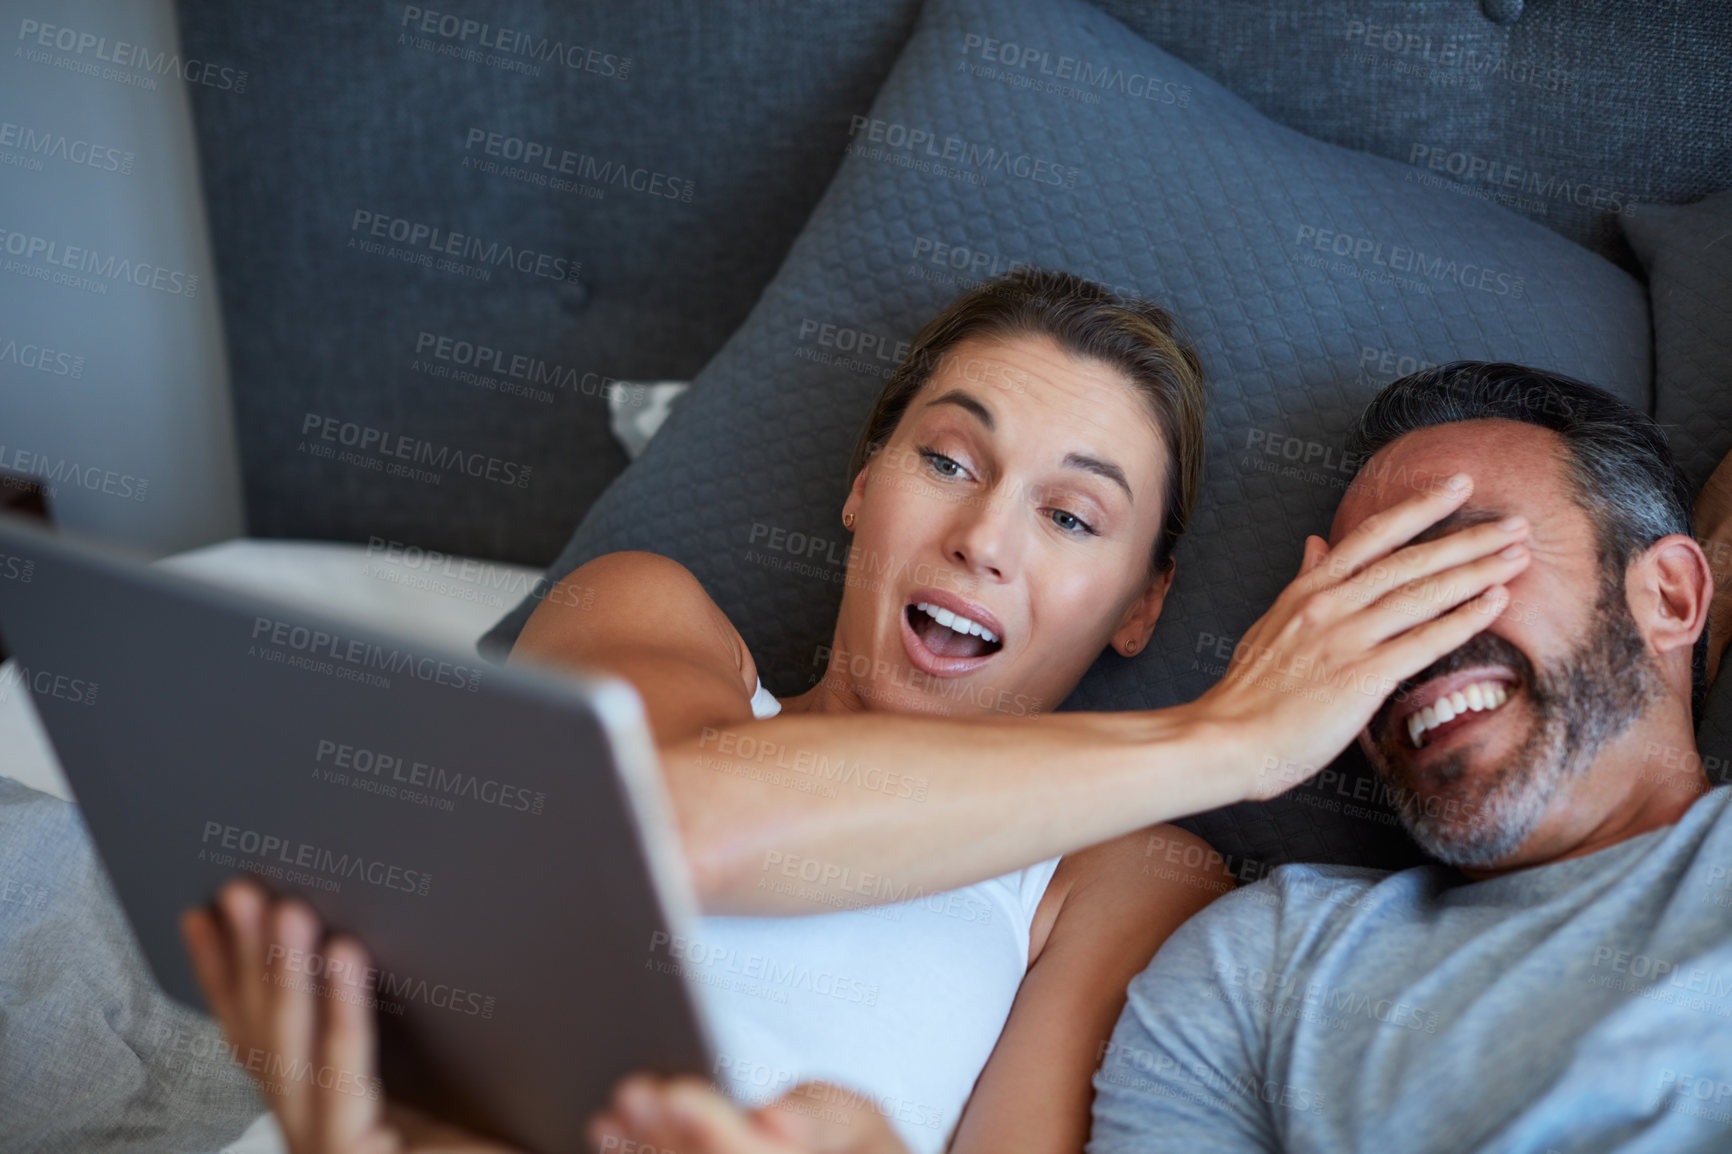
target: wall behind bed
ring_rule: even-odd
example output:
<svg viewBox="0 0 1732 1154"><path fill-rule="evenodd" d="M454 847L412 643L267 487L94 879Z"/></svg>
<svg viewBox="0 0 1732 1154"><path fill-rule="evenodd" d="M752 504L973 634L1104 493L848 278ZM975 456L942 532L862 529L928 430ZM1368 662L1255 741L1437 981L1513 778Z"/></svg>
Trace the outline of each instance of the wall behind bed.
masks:
<svg viewBox="0 0 1732 1154"><path fill-rule="evenodd" d="M692 377L745 317L840 162L853 115L864 112L911 30L918 3L554 3L549 0L434 4L179 0L186 53L248 72L246 92L194 89L194 107L232 371L249 532L263 536L387 540L532 564L547 563L627 458L608 432L607 392L640 397L618 381ZM1683 203L1732 184L1725 47L1732 38L1732 9L1722 6L1526 3L1452 3L1096 0L1098 5L1291 128L1410 164L1414 180L1505 205L1637 272L1617 218L1645 203ZM1015 47L1021 70L1058 67L1031 45Z"/></svg>

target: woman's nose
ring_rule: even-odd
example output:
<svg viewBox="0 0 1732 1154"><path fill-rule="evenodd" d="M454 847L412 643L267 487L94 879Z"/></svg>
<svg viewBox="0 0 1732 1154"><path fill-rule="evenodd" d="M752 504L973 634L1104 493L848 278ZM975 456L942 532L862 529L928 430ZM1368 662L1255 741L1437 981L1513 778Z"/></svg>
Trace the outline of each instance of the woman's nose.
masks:
<svg viewBox="0 0 1732 1154"><path fill-rule="evenodd" d="M948 559L963 571L994 580L1005 580L1013 570L1019 547L1016 536L1020 531L1015 503L998 494L992 494L972 502L958 513L947 550Z"/></svg>

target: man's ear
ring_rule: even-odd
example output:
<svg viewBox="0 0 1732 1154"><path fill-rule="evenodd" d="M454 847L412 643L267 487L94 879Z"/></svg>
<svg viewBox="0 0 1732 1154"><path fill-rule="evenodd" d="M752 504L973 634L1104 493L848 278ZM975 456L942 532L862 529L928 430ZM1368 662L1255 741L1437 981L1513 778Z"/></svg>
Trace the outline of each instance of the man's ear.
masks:
<svg viewBox="0 0 1732 1154"><path fill-rule="evenodd" d="M1176 562L1169 560L1168 568L1152 578L1143 590L1127 609L1113 636L1113 644L1123 650L1127 643L1133 643L1130 652L1140 652L1146 648L1148 640L1157 622L1176 573Z"/></svg>
<svg viewBox="0 0 1732 1154"><path fill-rule="evenodd" d="M1702 630L1708 627L1713 580L1708 561L1699 544L1691 537L1674 533L1658 540L1631 563L1626 572L1626 594L1639 629L1654 651L1662 655L1681 649L1688 653ZM1710 663L1718 656L1710 640Z"/></svg>

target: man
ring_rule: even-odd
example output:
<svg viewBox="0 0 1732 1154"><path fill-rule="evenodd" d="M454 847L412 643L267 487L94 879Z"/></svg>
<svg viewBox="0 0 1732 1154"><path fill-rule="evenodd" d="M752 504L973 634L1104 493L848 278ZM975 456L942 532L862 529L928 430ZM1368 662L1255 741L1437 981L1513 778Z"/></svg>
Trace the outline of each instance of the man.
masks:
<svg viewBox="0 0 1732 1154"><path fill-rule="evenodd" d="M1591 386L1514 366L1458 362L1399 380L1374 399L1353 434L1353 458L1364 462L1334 517L1331 541L1405 496L1409 478L1470 471L1476 486L1467 506L1428 532L1520 514L1532 522L1532 564L1510 583L1511 606L1486 630L1397 689L1359 738L1416 840L1442 863L1398 872L1292 865L1220 899L1179 929L1136 980L1097 1074L1090 1154L1171 1150L1551 1151L1732 1149L1732 790L1711 787L1693 739L1706 676L1711 570L1691 531L1690 497L1654 422Z"/></svg>

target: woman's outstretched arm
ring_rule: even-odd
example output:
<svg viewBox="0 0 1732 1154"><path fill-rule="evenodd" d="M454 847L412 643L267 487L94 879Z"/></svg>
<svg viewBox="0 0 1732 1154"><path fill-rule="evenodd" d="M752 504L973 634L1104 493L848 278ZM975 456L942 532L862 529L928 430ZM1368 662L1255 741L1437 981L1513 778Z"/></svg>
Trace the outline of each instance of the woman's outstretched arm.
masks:
<svg viewBox="0 0 1732 1154"><path fill-rule="evenodd" d="M885 713L781 715L757 721L749 708L754 669L737 632L685 568L649 553L609 554L579 568L539 606L512 655L515 660L601 669L631 680L644 698L683 842L705 910L714 913L805 913L881 903L965 885L1154 825L1242 800L1271 797L1307 779L1346 747L1397 685L1487 626L1508 603L1504 583L1525 568L1527 525L1479 524L1406 548L1404 543L1460 506L1471 491L1471 484L1422 492L1365 521L1333 547L1309 537L1300 573L1244 636L1222 681L1195 702L1165 710L955 718Z"/></svg>

